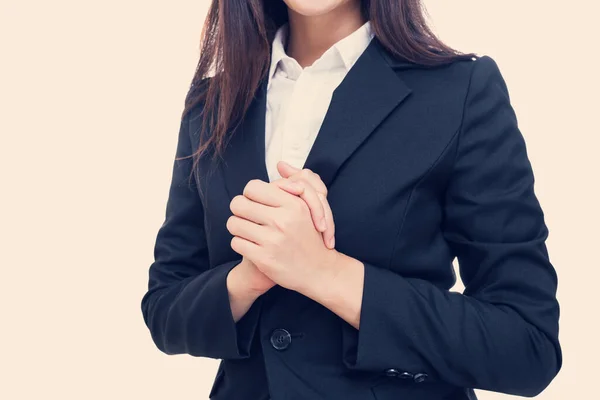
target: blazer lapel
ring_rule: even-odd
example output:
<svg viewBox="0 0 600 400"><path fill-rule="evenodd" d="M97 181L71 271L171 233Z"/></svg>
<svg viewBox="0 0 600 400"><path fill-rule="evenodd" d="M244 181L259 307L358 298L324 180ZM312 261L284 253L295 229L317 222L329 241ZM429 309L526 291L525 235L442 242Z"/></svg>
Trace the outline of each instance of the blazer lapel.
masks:
<svg viewBox="0 0 600 400"><path fill-rule="evenodd" d="M390 112L394 109L411 93L411 89L403 82L388 62L391 58L385 52L378 39L374 37L369 45L357 60L342 82L334 91L330 105L318 134L303 167L318 173L327 187L329 187L342 163L361 145Z"/></svg>
<svg viewBox="0 0 600 400"><path fill-rule="evenodd" d="M330 104L315 141L306 159L304 167L318 173L327 187L331 184L339 168L368 137L389 113L395 108L411 93L411 89L404 83L394 70L394 60L374 37L339 86L334 90ZM267 77L261 81L255 96L238 129L232 136L225 150L222 168L230 198L242 193L246 183L254 178L269 182L265 159L265 137L266 93Z"/></svg>

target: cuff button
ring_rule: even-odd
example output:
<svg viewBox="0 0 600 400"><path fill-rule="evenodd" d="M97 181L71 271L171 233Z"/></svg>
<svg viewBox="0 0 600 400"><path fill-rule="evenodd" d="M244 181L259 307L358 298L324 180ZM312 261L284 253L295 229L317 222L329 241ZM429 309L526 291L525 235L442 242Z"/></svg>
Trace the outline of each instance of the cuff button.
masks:
<svg viewBox="0 0 600 400"><path fill-rule="evenodd" d="M413 378L416 383L420 383L424 382L428 379L428 375L425 373L418 373L414 375L414 378Z"/></svg>

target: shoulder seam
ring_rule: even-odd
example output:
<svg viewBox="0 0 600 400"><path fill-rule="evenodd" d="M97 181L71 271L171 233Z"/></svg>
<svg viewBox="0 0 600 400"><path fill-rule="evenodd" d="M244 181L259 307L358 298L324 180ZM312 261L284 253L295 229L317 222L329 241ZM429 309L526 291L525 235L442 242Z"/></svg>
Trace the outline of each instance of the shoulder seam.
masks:
<svg viewBox="0 0 600 400"><path fill-rule="evenodd" d="M461 121L457 129L456 146L456 150L454 155L454 159L452 165L453 170L458 156L463 128L466 111L468 98L471 92L471 89L474 72L477 67L477 63L485 56L481 56L473 60L473 64L470 72L466 90L465 95L463 102L461 117Z"/></svg>

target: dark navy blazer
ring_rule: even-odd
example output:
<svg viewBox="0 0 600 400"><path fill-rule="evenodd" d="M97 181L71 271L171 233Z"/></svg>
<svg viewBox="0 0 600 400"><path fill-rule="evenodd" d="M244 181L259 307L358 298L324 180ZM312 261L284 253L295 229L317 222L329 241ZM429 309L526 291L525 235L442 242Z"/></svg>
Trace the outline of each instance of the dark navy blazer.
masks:
<svg viewBox="0 0 600 400"><path fill-rule="evenodd" d="M525 396L538 395L561 369L562 358L558 335L559 307L556 299L557 277L544 243L549 233L534 188L534 176L505 82L494 59L484 56L435 67L422 67L391 56L375 37L334 93L329 109L304 166L319 174L328 188L328 199L334 214L337 250L365 263L365 278L359 331L321 305L299 293L277 286L259 298L239 322L234 324L229 304L225 276L242 258L230 248L231 236L226 228L230 202L252 178L267 181L264 143L266 78L217 167L210 170L209 157L200 160L200 170L189 180L193 159L175 160L165 219L156 237L155 260L149 270L149 287L141 303L144 318L155 344L162 352L222 359L209 398L221 400L375 400L442 400L475 399L474 388ZM188 156L199 145L202 105L181 120L176 156ZM456 279L451 262L457 257L465 293L449 292Z"/></svg>

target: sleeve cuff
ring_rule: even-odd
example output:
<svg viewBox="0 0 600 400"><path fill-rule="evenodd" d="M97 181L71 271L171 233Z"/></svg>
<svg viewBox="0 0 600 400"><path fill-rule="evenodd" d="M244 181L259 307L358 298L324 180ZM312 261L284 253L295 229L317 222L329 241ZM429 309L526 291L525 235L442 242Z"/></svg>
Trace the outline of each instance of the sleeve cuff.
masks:
<svg viewBox="0 0 600 400"><path fill-rule="evenodd" d="M379 372L384 372L390 369L412 373L421 373L424 369L422 363L410 345L411 341L406 335L417 334L416 330L411 332L410 323L411 319L407 310L411 304L401 303L393 306L385 305L391 301L396 301L407 297L398 294L403 290L401 282L405 281L396 274L388 270L364 263L365 267L363 294L359 330L347 323L343 323L342 339L344 364L351 369ZM406 321L406 324L398 324L398 321ZM396 321L392 325L389 321Z"/></svg>
<svg viewBox="0 0 600 400"><path fill-rule="evenodd" d="M210 283L201 290L207 293L199 293L198 298L205 296L204 305L212 309L206 313L206 320L202 322L206 338L201 342L206 344L206 348L201 353L209 357L224 359L240 359L249 357L251 345L257 329L262 300L261 296L255 301L245 315L236 323L233 318L226 281L228 273L241 261L237 260L220 265L213 269L214 276L210 279Z"/></svg>

